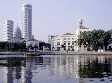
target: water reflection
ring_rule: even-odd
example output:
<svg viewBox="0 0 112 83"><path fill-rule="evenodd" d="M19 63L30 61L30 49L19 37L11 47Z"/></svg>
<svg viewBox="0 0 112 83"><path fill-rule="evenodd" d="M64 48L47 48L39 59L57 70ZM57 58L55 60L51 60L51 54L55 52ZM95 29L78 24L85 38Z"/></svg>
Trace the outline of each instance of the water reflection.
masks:
<svg viewBox="0 0 112 83"><path fill-rule="evenodd" d="M3 60L0 60L0 79L1 77L0 83L92 83L111 83L112 81L112 57L110 56L83 56L59 55L55 56L51 55L53 56L45 56L31 57L27 57L23 59L12 58Z"/></svg>
<svg viewBox="0 0 112 83"><path fill-rule="evenodd" d="M103 77L107 77L111 75L112 73L112 60L111 56L93 56L89 57L85 56L87 57L80 57L81 61L80 59L80 70L79 68L80 77L84 77L85 79L85 77L92 78L96 77L100 78Z"/></svg>
<svg viewBox="0 0 112 83"><path fill-rule="evenodd" d="M20 83L21 77L22 73L21 75L21 70L22 66L24 66L23 62L21 60L23 59L20 59L16 60L16 58L12 59L11 57L10 59L2 60L0 60L0 78L3 78L1 79L0 79L0 83Z"/></svg>

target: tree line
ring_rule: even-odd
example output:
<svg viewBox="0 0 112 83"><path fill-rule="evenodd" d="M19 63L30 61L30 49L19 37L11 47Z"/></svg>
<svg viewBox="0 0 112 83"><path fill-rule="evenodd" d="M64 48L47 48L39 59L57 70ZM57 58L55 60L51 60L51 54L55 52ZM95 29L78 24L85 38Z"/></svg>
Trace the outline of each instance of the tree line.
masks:
<svg viewBox="0 0 112 83"><path fill-rule="evenodd" d="M78 38L78 44L81 48L82 44L85 48L87 48L88 51L92 50L93 52L93 50L97 51L99 49L108 50L108 48L107 48L109 44L110 44L112 39L111 40L111 35L112 31L111 30L107 31L101 30L94 30L90 31L80 32L80 34Z"/></svg>
<svg viewBox="0 0 112 83"><path fill-rule="evenodd" d="M16 43L4 42L0 42L0 51L25 51L26 49L26 43L22 42L20 43Z"/></svg>

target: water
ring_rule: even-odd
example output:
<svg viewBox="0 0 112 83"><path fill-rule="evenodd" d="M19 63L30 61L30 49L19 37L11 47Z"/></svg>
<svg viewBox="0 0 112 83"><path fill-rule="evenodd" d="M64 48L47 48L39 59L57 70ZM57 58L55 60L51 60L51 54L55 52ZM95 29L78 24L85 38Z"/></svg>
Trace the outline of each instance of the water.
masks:
<svg viewBox="0 0 112 83"><path fill-rule="evenodd" d="M50 56L33 57L21 58L16 58L0 59L0 83L112 83L112 56L92 56L94 55L86 56L79 56L73 55L75 56L67 55L61 55L55 56L57 55L54 55Z"/></svg>

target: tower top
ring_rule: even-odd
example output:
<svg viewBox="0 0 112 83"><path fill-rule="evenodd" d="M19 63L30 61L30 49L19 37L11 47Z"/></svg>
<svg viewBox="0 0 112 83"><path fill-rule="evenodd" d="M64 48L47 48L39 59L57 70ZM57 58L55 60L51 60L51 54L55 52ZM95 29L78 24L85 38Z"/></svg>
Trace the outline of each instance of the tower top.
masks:
<svg viewBox="0 0 112 83"><path fill-rule="evenodd" d="M81 19L79 23L80 28L84 27L83 26L83 19Z"/></svg>
<svg viewBox="0 0 112 83"><path fill-rule="evenodd" d="M83 25L83 19L81 19L80 24L81 25Z"/></svg>

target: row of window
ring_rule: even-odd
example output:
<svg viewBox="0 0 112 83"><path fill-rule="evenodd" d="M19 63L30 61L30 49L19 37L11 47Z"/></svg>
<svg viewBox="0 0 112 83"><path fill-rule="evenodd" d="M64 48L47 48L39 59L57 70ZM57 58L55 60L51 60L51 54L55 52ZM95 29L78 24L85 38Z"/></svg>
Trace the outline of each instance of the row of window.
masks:
<svg viewBox="0 0 112 83"><path fill-rule="evenodd" d="M74 51L75 50L74 47L68 47L68 48L67 50L65 46L63 49L63 50L68 51ZM57 51L60 51L61 49L61 47L57 47Z"/></svg>
<svg viewBox="0 0 112 83"><path fill-rule="evenodd" d="M75 40L75 38L63 38L63 40L71 40L69 39Z"/></svg>
<svg viewBox="0 0 112 83"><path fill-rule="evenodd" d="M67 45L65 44L72 45L70 44L74 45L76 42L77 41L72 41L72 43L70 43L70 40L67 44L66 41L64 41L63 45ZM59 42L57 42L57 45L61 45L61 43Z"/></svg>
<svg viewBox="0 0 112 83"><path fill-rule="evenodd" d="M77 38L63 38L63 40L75 40ZM58 39L56 40L60 40L62 39Z"/></svg>

